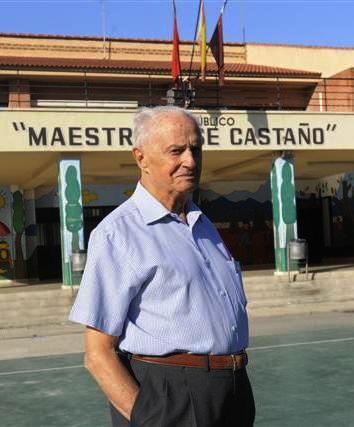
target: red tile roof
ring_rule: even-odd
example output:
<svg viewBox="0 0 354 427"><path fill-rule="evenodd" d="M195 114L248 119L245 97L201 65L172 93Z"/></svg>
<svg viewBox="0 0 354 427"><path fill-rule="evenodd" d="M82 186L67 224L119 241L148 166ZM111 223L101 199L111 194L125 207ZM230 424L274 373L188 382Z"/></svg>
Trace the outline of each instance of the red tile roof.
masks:
<svg viewBox="0 0 354 427"><path fill-rule="evenodd" d="M83 40L102 41L102 36L88 35L71 35L49 34L42 34L20 33L10 33L0 32L0 37L24 38L42 39ZM141 42L142 43L168 44L172 44L172 39L158 39L152 38L148 39L144 38L112 37L106 37L106 41L117 41L137 43ZM239 45L243 47L244 43L238 42L232 43L224 42L225 45ZM193 40L180 40L180 44L193 44Z"/></svg>
<svg viewBox="0 0 354 427"><path fill-rule="evenodd" d="M102 40L102 36L92 35L73 35L51 34L43 34L0 32L0 37L28 38L47 39L85 40L93 40L98 41ZM317 45L309 45L281 43L259 42L234 42L224 41L224 45L229 46L259 45L262 46L279 46L310 49L333 49L353 50L354 46L339 46ZM145 43L168 44L172 43L172 39L155 39L135 38L113 37L106 37L106 41L140 42ZM192 44L193 40L180 40L180 44Z"/></svg>
<svg viewBox="0 0 354 427"><path fill-rule="evenodd" d="M152 61L88 59L62 58L34 57L10 57L0 56L0 68L5 69L22 68L55 70L60 69L79 71L81 70L90 71L113 72L117 71L135 74L144 73L159 74L163 75L170 74L171 63L167 61ZM270 77L277 76L281 77L308 78L316 78L320 77L320 73L285 68L246 64L235 64L225 64L225 70L226 76L257 76ZM212 75L216 74L217 69L215 64L209 64L207 72ZM186 62L181 64L184 72L188 72L190 64ZM193 63L192 72L198 72L198 65Z"/></svg>

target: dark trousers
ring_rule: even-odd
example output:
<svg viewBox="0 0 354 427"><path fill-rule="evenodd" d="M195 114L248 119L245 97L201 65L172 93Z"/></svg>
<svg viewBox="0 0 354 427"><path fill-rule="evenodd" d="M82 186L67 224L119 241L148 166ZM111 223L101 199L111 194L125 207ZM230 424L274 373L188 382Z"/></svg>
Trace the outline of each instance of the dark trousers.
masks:
<svg viewBox="0 0 354 427"><path fill-rule="evenodd" d="M231 370L209 370L204 369L150 364L145 362L132 360L125 363L140 385L140 390L132 411L130 424L111 404L112 427L246 427L253 426L255 415L255 408L252 390L247 374L246 369L239 370L235 372Z"/></svg>

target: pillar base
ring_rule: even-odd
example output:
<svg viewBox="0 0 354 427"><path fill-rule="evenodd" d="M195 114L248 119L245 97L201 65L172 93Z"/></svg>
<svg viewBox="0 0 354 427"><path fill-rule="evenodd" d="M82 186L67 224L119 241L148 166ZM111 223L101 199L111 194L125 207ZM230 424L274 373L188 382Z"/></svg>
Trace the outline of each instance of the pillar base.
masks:
<svg viewBox="0 0 354 427"><path fill-rule="evenodd" d="M61 287L62 290L74 291L72 290L78 291L80 287L79 285L68 285L62 284Z"/></svg>
<svg viewBox="0 0 354 427"><path fill-rule="evenodd" d="M274 271L273 274L276 276L288 276L289 273L287 271L283 272ZM298 270L290 270L290 275L300 274L300 271Z"/></svg>

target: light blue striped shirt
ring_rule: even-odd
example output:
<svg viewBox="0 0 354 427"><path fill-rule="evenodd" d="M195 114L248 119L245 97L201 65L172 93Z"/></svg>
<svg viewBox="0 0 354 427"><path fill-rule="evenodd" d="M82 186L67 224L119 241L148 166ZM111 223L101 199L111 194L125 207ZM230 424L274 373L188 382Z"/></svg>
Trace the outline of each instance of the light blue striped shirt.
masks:
<svg viewBox="0 0 354 427"><path fill-rule="evenodd" d="M107 216L92 233L89 242L87 263L78 294L70 315L70 320L91 326L113 336L120 336L119 349L137 354L158 355L174 352L185 352L219 354L228 354L248 347L248 323L246 309L246 301L239 264L232 259L214 226L192 201L188 201L186 208L188 225L175 214L170 212L139 183L132 197Z"/></svg>

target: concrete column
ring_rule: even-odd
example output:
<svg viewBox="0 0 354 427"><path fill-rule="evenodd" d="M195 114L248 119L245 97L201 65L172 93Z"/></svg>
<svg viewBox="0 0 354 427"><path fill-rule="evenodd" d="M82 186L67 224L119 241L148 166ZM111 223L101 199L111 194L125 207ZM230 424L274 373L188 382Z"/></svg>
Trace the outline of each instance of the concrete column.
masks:
<svg viewBox="0 0 354 427"><path fill-rule="evenodd" d="M270 178L271 182L273 217L274 240L275 258L275 273L282 273L287 271L287 243L291 240L297 238L297 226L296 203L294 171L293 157L289 154L285 154L273 161Z"/></svg>
<svg viewBox="0 0 354 427"><path fill-rule="evenodd" d="M61 246L62 260L63 286L71 286L75 284L71 265L71 257L72 253L84 249L83 219L82 196L80 164L80 159L63 159L59 161L59 183L58 187L59 191L60 220L61 234Z"/></svg>

